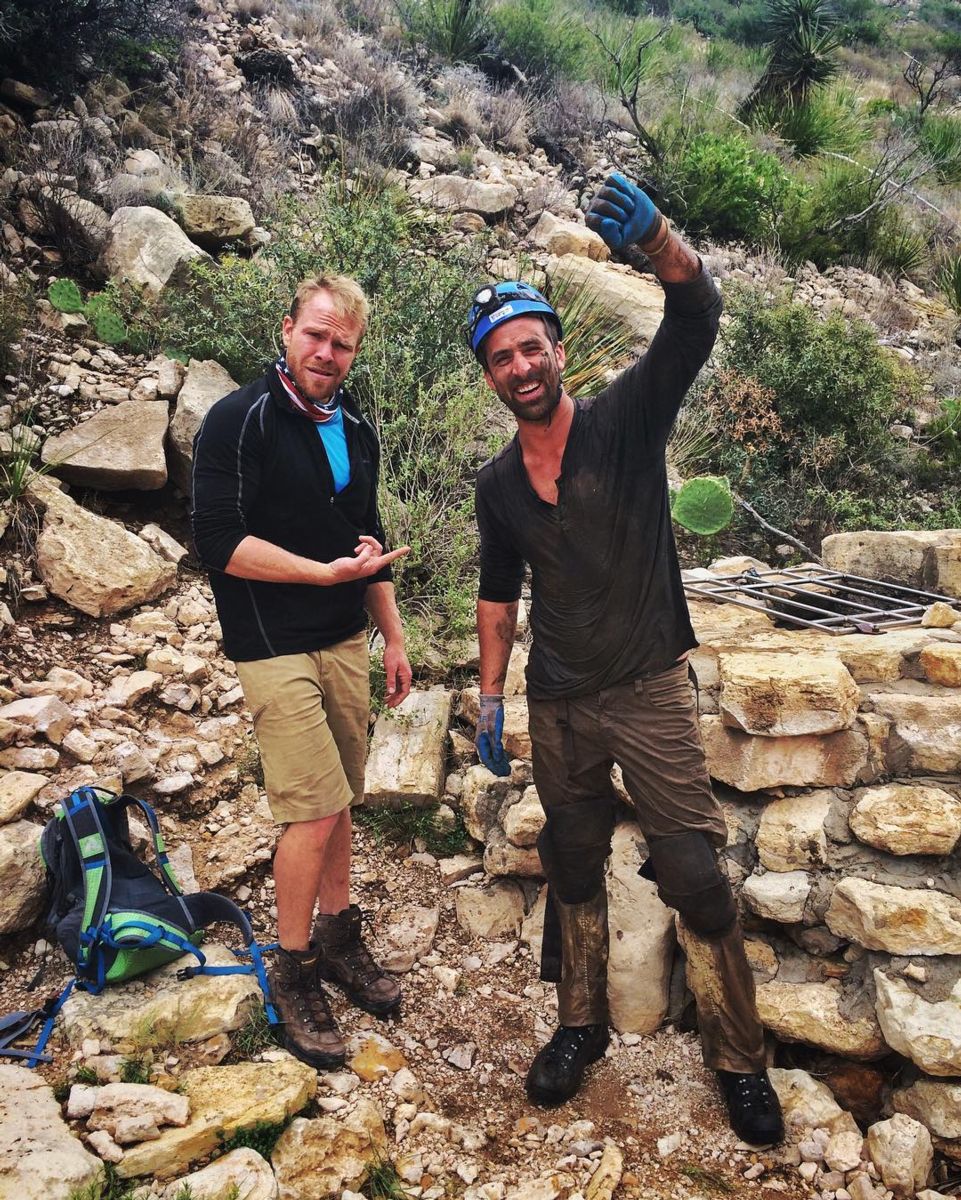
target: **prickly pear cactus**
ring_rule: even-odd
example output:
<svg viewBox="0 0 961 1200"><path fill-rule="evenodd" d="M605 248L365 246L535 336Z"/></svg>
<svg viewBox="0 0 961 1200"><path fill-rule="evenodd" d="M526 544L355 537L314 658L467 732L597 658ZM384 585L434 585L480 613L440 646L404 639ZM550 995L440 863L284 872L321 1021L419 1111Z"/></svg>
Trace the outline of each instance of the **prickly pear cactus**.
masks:
<svg viewBox="0 0 961 1200"><path fill-rule="evenodd" d="M700 476L686 481L674 495L672 506L672 518L683 527L699 535L708 536L718 532L727 526L733 515L734 505L729 482L726 477Z"/></svg>
<svg viewBox="0 0 961 1200"><path fill-rule="evenodd" d="M109 303L108 299L104 293L98 292L89 296L84 307L84 314L89 320L94 321L100 312L109 307Z"/></svg>
<svg viewBox="0 0 961 1200"><path fill-rule="evenodd" d="M84 306L81 294L77 285L73 280L62 278L51 283L47 291L47 297L55 309L63 313L73 314L81 312Z"/></svg>
<svg viewBox="0 0 961 1200"><path fill-rule="evenodd" d="M95 317L95 327L97 338L109 345L117 345L126 340L128 331L125 324L118 314L108 309L100 308Z"/></svg>

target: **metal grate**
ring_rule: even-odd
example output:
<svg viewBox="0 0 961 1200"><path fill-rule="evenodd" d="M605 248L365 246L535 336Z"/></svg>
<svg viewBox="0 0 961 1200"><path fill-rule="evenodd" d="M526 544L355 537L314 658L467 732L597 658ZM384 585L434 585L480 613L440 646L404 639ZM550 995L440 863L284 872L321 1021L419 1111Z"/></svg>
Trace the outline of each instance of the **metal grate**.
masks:
<svg viewBox="0 0 961 1200"><path fill-rule="evenodd" d="M821 567L805 566L758 572L752 568L739 574L708 580L685 581L685 591L689 596L729 602L762 611L778 621L833 634L859 633L880 634L890 629L919 625L927 607L939 600L953 606L958 602L953 598Z"/></svg>

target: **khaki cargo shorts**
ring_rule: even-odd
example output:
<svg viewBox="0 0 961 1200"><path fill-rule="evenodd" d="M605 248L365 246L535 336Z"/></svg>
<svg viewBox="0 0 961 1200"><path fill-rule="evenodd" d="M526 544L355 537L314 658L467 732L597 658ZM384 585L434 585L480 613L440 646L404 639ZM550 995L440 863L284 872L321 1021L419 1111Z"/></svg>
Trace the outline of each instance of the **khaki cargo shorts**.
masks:
<svg viewBox="0 0 961 1200"><path fill-rule="evenodd" d="M363 803L370 694L367 635L363 632L322 650L236 663L237 672L253 721L262 761L267 796L272 815L279 824L312 820L331 816L353 804Z"/></svg>

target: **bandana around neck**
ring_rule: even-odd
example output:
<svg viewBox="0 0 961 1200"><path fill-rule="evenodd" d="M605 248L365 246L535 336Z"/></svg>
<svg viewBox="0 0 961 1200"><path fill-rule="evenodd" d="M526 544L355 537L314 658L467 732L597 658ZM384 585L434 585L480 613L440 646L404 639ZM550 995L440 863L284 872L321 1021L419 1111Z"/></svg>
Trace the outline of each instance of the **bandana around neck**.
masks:
<svg viewBox="0 0 961 1200"><path fill-rule="evenodd" d="M285 355L281 354L274 364L279 379L292 405L315 420L325 422L333 416L341 403L342 389L338 389L330 400L323 404L316 404L305 396L295 382L288 366Z"/></svg>

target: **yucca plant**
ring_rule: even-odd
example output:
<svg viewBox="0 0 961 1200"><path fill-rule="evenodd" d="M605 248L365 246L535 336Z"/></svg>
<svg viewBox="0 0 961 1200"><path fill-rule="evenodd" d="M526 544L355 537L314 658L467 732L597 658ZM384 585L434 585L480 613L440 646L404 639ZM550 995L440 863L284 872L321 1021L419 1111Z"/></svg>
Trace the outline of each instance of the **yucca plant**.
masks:
<svg viewBox="0 0 961 1200"><path fill-rule="evenodd" d="M842 44L836 17L827 0L771 0L766 30L769 58L764 72L752 91L742 104L739 115L747 119L759 104L772 101L798 105L804 103L814 91L829 82L838 71L837 52Z"/></svg>
<svg viewBox="0 0 961 1200"><path fill-rule="evenodd" d="M400 6L401 15L413 37L423 42L435 53L452 62L472 62L486 45L489 35L486 5L483 0L412 0Z"/></svg>

